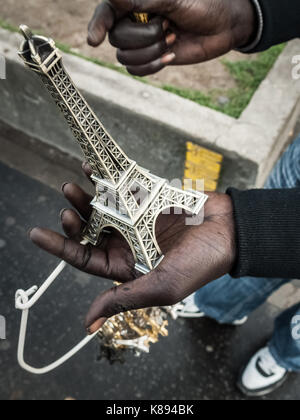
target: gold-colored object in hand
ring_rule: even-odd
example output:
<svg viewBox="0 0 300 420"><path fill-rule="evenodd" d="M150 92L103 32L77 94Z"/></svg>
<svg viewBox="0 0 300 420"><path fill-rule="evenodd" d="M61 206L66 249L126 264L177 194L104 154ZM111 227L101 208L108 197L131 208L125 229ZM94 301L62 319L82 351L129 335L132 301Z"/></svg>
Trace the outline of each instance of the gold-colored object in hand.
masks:
<svg viewBox="0 0 300 420"><path fill-rule="evenodd" d="M136 21L140 23L149 23L149 17L148 13L135 13L133 14Z"/></svg>
<svg viewBox="0 0 300 420"><path fill-rule="evenodd" d="M111 361L120 360L123 351L127 349L134 350L137 355L143 352L149 353L151 344L158 342L160 336L164 337L168 336L167 325L168 327L167 313L161 309L156 307L147 309L135 310L114 316L107 321L102 328L99 334L101 349L100 357L106 357Z"/></svg>

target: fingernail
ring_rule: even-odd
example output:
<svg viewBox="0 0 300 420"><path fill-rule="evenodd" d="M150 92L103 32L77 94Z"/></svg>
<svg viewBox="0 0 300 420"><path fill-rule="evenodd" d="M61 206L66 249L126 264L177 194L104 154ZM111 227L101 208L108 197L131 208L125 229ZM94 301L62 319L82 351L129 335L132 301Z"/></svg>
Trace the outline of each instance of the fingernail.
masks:
<svg viewBox="0 0 300 420"><path fill-rule="evenodd" d="M168 54L163 57L162 56L161 63L165 65L166 65L172 62L176 57L175 53L172 53Z"/></svg>
<svg viewBox="0 0 300 420"><path fill-rule="evenodd" d="M66 209L65 208L61 210L60 215L59 215L61 220L62 220L64 212L68 209Z"/></svg>
<svg viewBox="0 0 300 420"><path fill-rule="evenodd" d="M171 23L167 20L164 20L162 24L162 27L165 32L168 28L170 24Z"/></svg>
<svg viewBox="0 0 300 420"><path fill-rule="evenodd" d="M100 330L107 320L107 318L100 318L90 326L87 330L88 334L91 335L95 333L99 330Z"/></svg>
<svg viewBox="0 0 300 420"><path fill-rule="evenodd" d="M93 31L89 31L87 40L89 45L93 47L98 46L100 42L100 40L99 33L97 31L91 32Z"/></svg>
<svg viewBox="0 0 300 420"><path fill-rule="evenodd" d="M62 184L61 188L62 192L64 192L64 188L67 187L65 186L69 184L69 182L66 182Z"/></svg>
<svg viewBox="0 0 300 420"><path fill-rule="evenodd" d="M89 31L88 34L88 42L93 43L95 42L95 36L93 32L91 31Z"/></svg>
<svg viewBox="0 0 300 420"><path fill-rule="evenodd" d="M30 239L31 232L32 232L34 228L30 228L27 233L27 234L29 237Z"/></svg>
<svg viewBox="0 0 300 420"><path fill-rule="evenodd" d="M171 46L175 41L177 37L177 35L173 33L174 34L169 34L166 38L166 42L167 46Z"/></svg>
<svg viewBox="0 0 300 420"><path fill-rule="evenodd" d="M88 161L87 163L86 161L82 163L82 169L85 169L87 167Z"/></svg>

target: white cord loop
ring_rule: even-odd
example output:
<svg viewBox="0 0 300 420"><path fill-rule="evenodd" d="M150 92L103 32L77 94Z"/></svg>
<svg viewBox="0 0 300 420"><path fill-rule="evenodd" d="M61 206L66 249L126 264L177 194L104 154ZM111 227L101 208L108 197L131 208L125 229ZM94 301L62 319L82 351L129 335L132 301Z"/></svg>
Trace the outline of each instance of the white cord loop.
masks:
<svg viewBox="0 0 300 420"><path fill-rule="evenodd" d="M30 296L34 295L38 290L38 286L33 286L32 288L27 291L25 291L21 289L16 292L15 300L16 304L15 305L16 309L23 310L28 309L32 306L30 302L29 301Z"/></svg>
<svg viewBox="0 0 300 420"><path fill-rule="evenodd" d="M62 365L77 353L91 341L97 335L99 331L90 336L88 336L62 357L51 364L43 368L35 368L27 364L24 359L24 353L27 329L29 313L29 310L35 305L65 268L67 265L63 260L43 284L40 288L34 286L26 291L21 289L16 292L15 299L15 303L16 309L21 310L22 314L18 348L18 361L21 367L32 374L40 375L48 373ZM87 245L88 241L81 241L81 245Z"/></svg>

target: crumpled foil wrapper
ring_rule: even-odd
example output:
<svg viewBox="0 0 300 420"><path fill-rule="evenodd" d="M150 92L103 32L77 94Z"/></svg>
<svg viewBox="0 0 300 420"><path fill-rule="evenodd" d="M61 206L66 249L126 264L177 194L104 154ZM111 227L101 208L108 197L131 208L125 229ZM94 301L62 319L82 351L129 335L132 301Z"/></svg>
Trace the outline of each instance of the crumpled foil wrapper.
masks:
<svg viewBox="0 0 300 420"><path fill-rule="evenodd" d="M155 308L141 309L119 314L111 318L105 323L98 336L100 341L100 359L104 358L109 360L112 363L116 361L125 362L125 354L129 350L139 357L143 353L149 353L151 344L157 343L161 337L168 337L168 313L172 314L172 308L163 308L153 307Z"/></svg>

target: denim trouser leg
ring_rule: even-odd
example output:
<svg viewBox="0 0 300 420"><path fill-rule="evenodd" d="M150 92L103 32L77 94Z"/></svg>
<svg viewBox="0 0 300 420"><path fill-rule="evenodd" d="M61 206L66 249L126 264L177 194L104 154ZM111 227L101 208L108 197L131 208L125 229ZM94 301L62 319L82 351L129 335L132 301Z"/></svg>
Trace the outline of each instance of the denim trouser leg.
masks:
<svg viewBox="0 0 300 420"><path fill-rule="evenodd" d="M248 315L264 303L273 292L289 281L285 279L279 279L256 278L248 277L240 279L235 279L227 275L203 287L196 293L195 298L196 302L200 309L208 316L215 319L221 323L231 323L236 320L239 320ZM300 303L285 312L276 320L276 326L273 338L270 343L270 349L273 355L279 364L289 370L300 371L300 340L295 340L292 335L292 322L295 317L300 315ZM268 180L266 184L266 188L289 188L300 187L300 136L287 150L277 164Z"/></svg>
<svg viewBox="0 0 300 420"><path fill-rule="evenodd" d="M290 371L300 372L300 330L299 326L300 322L300 304L297 304L281 314L277 319L275 323L275 331L269 345L270 350L277 363L286 369Z"/></svg>

